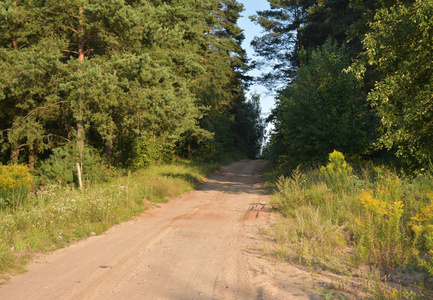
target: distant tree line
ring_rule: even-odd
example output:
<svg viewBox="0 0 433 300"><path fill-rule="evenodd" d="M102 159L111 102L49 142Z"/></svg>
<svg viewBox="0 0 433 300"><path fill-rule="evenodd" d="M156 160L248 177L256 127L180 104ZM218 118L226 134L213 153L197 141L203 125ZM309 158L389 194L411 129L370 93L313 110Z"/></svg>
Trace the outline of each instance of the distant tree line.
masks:
<svg viewBox="0 0 433 300"><path fill-rule="evenodd" d="M290 1L268 0L271 9L257 12L251 19L263 27L264 35L255 38L252 44L256 50L264 59L256 63L271 66L271 71L261 76L260 80L277 91L277 103L269 120L273 122L275 129L266 151L283 165L291 164L324 162L334 149L344 152L348 157L373 158L395 163L409 170L415 171L427 166L432 159L433 151L433 62L431 55L433 48L433 0L401 0L366 1L356 0L296 0Z"/></svg>
<svg viewBox="0 0 433 300"><path fill-rule="evenodd" d="M176 155L188 158L216 160L225 152L239 150L251 157L258 156L264 129L257 98L247 101L245 96L248 80L245 74L248 69L246 54L240 45L244 38L243 32L236 24L244 7L235 0L176 0L168 1L150 0L67 0L63 1L45 0L5 0L0 3L0 161L4 164L27 163L31 169L62 172L59 161L81 164L85 170L94 161L105 161L113 165L129 166L134 164L142 166L157 160L170 160Z"/></svg>

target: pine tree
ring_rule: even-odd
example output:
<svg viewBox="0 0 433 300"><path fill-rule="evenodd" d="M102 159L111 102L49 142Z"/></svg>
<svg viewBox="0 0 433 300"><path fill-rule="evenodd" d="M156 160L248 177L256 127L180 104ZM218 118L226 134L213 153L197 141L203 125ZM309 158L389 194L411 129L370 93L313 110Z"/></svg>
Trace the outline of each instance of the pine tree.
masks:
<svg viewBox="0 0 433 300"><path fill-rule="evenodd" d="M301 28L306 23L306 11L302 0L290 0L286 1L274 0L267 0L270 4L271 9L266 11L258 11L256 16L250 16L251 20L263 27L265 34L260 37L255 37L251 44L256 52L264 59L258 62L258 66L266 65L271 66L272 71L262 75L261 82L271 87L277 87L284 83L290 82L290 78L292 78L299 64L299 52L304 46Z"/></svg>
<svg viewBox="0 0 433 300"><path fill-rule="evenodd" d="M303 51L308 51L324 44L330 38L340 45L344 45L350 42L350 50L354 56L361 51L360 37L354 34L349 38L348 33L353 31L352 26L361 19L362 13L358 8L353 7L350 0L291 0L287 1L269 0L271 9L266 11L258 11L256 16L250 18L264 28L265 34L260 37L255 37L252 43L254 50L264 58L261 64L271 66L272 70L268 73L263 75L260 80L271 87L279 87L290 82L300 64L306 63L306 58L299 54Z"/></svg>
<svg viewBox="0 0 433 300"><path fill-rule="evenodd" d="M243 6L236 1L216 1L209 14L208 23L208 35L209 43L203 55L203 64L206 69L206 76L197 83L195 90L203 105L209 108L209 112L205 118L201 121L202 126L215 134L215 141L212 147L216 153L230 150L235 143L231 128L234 121L238 106L245 101L244 92L244 83L247 79L244 75L247 69L247 60L245 52L241 46L244 36L242 31L236 24L242 10Z"/></svg>
<svg viewBox="0 0 433 300"><path fill-rule="evenodd" d="M246 68L245 53L240 46L244 35L235 23L243 6L235 1L170 1L114 0L102 1L70 0L66 1L42 0L3 1L0 5L0 28L7 33L0 37L0 58L2 62L0 80L0 120L3 154L9 153L13 161L17 161L19 150L26 149L30 165L34 163L35 151L43 152L41 156L77 149L80 163L87 145L105 152L108 160L118 160L124 163L131 159L137 140L149 138L155 145L187 147L187 156L200 144L210 141L214 135L211 131L220 133L220 139L228 142L221 147L226 150L234 145L230 129L239 105L245 101L243 97L243 73ZM54 151L55 147L64 147L65 151Z"/></svg>
<svg viewBox="0 0 433 300"><path fill-rule="evenodd" d="M3 70L0 79L0 83L3 92L0 96L2 100L1 107L3 112L2 117L2 127L5 139L3 141L3 152L9 148L11 161L17 164L19 157L20 150L27 149L28 162L31 169L34 168L36 151L45 149L47 133L44 128L44 124L47 110L52 106L53 96L52 74L56 73L58 69L57 61L59 57L58 45L50 37L40 38L41 28L37 24L38 7L31 1L19 0L21 1L6 1L0 5L0 27L5 34L1 36L0 45L0 58Z"/></svg>

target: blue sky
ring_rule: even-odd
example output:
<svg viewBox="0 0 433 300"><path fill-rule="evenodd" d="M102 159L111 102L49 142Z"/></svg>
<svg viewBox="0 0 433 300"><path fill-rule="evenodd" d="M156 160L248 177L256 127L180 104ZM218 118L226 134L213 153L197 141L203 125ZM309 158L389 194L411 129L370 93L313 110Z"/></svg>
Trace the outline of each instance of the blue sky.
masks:
<svg viewBox="0 0 433 300"><path fill-rule="evenodd" d="M254 60L254 51L250 45L251 40L256 36L261 36L261 27L251 22L248 17L256 14L256 11L265 10L269 9L269 4L267 0L237 0L244 5L245 10L242 14L242 18L238 21L238 25L243 29L246 38L242 45L247 52L249 58ZM271 94L266 88L260 85L253 85L250 89L249 94L253 92L257 92L261 96L261 100L262 112L265 116L269 114L271 110L274 105L274 98ZM258 70L255 70L248 74L253 76L257 76L262 72Z"/></svg>

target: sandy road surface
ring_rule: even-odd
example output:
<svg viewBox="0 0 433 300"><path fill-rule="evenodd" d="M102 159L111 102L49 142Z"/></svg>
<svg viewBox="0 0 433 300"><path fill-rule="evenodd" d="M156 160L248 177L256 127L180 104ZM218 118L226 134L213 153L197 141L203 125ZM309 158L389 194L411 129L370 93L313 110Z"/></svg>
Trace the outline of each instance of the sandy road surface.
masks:
<svg viewBox="0 0 433 300"><path fill-rule="evenodd" d="M136 219L116 226L105 233L37 258L28 268L27 273L13 277L9 283L0 287L0 299L277 299L314 299L318 296L312 290L307 294L308 289L302 281L307 277L302 271L276 265L261 256L261 239L265 238L258 234L260 225L267 222L268 215L265 204L268 200L260 174L266 162L245 160L222 168L196 190L149 211Z"/></svg>

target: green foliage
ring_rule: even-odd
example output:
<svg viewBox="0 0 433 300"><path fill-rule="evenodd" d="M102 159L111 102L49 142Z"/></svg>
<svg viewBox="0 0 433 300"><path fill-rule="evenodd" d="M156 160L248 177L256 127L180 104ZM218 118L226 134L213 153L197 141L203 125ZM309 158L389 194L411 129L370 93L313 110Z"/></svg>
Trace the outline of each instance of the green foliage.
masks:
<svg viewBox="0 0 433 300"><path fill-rule="evenodd" d="M427 164L432 155L433 146L431 136L433 131L432 122L432 104L429 100L432 93L432 66L431 53L433 49L431 42L433 35L433 1L399 1L383 2L375 12L374 16L367 25L368 30L363 41L364 51L362 59L356 62L359 75L368 76L364 73L373 67L380 76L374 88L369 95L369 100L376 110L381 122L382 132L380 144L388 149L395 149L397 155L403 158L410 167L418 169Z"/></svg>
<svg viewBox="0 0 433 300"><path fill-rule="evenodd" d="M320 172L329 189L335 192L342 194L349 186L352 183L351 178L352 169L345 160L344 156L341 152L335 151L329 154L329 162L327 165L320 168Z"/></svg>
<svg viewBox="0 0 433 300"><path fill-rule="evenodd" d="M288 1L268 0L272 9L265 11L257 11L258 15L249 17L250 19L263 27L266 33L263 36L255 37L251 44L256 52L263 58L260 63L264 65L272 64L272 71L264 75L261 81L272 86L277 86L282 82L287 83L293 75L299 63L298 51L300 51L303 45L302 40L300 26L305 20L305 8L297 2L293 1Z"/></svg>
<svg viewBox="0 0 433 300"><path fill-rule="evenodd" d="M32 202L16 210L4 210L0 212L0 248L8 250L0 252L0 261L9 260L9 264L0 264L0 271L3 275L8 270L18 268L20 263L18 259L23 253L32 253L36 251L47 251L63 247L76 240L95 234L100 234L110 226L122 221L128 220L131 216L136 215L144 210L142 199L138 202L128 196L128 188L118 183L105 186L99 186L82 192L76 189L62 188L56 185L46 187L44 191L36 194Z"/></svg>
<svg viewBox="0 0 433 300"><path fill-rule="evenodd" d="M143 168L155 163L162 162L168 163L173 162L175 157L174 153L173 144L163 143L158 140L153 140L152 137L146 137L144 136L135 140L135 145L134 149L135 157L133 161L133 166L136 168Z"/></svg>
<svg viewBox="0 0 433 300"><path fill-rule="evenodd" d="M367 263L379 268L389 275L396 266L401 268L405 267L409 259L412 254L405 243L405 231L402 223L402 219L404 211L404 206L402 201L390 198L392 191L389 190L390 186L386 186L385 190L379 191L379 198L373 198L372 191L363 191L360 195L358 199L362 204L364 209L364 213L362 217L362 221L358 221L359 229L359 235L356 248L357 254L357 259L362 263Z"/></svg>
<svg viewBox="0 0 433 300"><path fill-rule="evenodd" d="M311 163L324 162L328 153L336 149L351 155L362 154L367 151L370 134L367 121L368 112L364 108L364 97L358 88L359 84L354 75L343 70L349 66L350 60L346 50L337 46L334 42L328 41L325 45L312 52L308 62L299 69L295 77L289 85L279 92L276 107L270 119L275 125L274 137L270 141L278 160L284 156L290 159L282 163Z"/></svg>
<svg viewBox="0 0 433 300"><path fill-rule="evenodd" d="M28 167L22 165L18 165L8 166L0 165L0 208L10 207L14 208L24 204L27 202L31 186L33 180Z"/></svg>
<svg viewBox="0 0 433 300"><path fill-rule="evenodd" d="M424 268L433 276L433 212L432 193L430 192L429 198L430 198L428 202L422 204L420 209L411 217L408 223L408 227L413 231L414 235L414 254L419 265ZM418 250L420 246L423 251L422 252ZM429 175L430 180L433 178Z"/></svg>
<svg viewBox="0 0 433 300"><path fill-rule="evenodd" d="M258 64L268 66L270 71L266 71L259 80L274 88L280 88L290 83L296 74L298 68L306 62L301 51L309 51L324 45L329 38L336 41L338 46L349 45L351 56L360 50L359 36L354 35L348 41L348 30L362 15L354 8L350 0L305 1L290 1L268 0L271 9L263 11L257 11L257 15L249 17L263 28L263 36L255 37L251 44L254 49L261 57Z"/></svg>
<svg viewBox="0 0 433 300"><path fill-rule="evenodd" d="M56 164L53 157L46 163L37 161L46 159L48 152L60 156L74 156L57 151L67 140L76 144L80 162L85 170L93 167L84 163L83 152L88 147L106 155L107 162L126 166L141 156L137 166L144 166L155 160L172 160L173 152L190 158L197 148L216 148L215 153L234 150L233 127L238 105L244 103L242 75L247 69L245 53L241 46L244 35L236 23L244 6L233 0L215 1L97 1L89 2L76 0L64 1L7 1L0 2L0 29L4 33L0 38L0 156L3 162L28 160L30 167L42 165L50 180L57 179L70 184L74 179L69 167L47 166ZM159 144L154 147L140 137L148 134ZM61 178L61 169L67 173Z"/></svg>
<svg viewBox="0 0 433 300"><path fill-rule="evenodd" d="M342 265L335 256L339 256L348 245L344 238L343 234L345 226L341 226L333 223L331 219L326 219L319 207L309 206L299 206L294 212L294 216L288 219L279 221L276 226L276 236L277 240L281 245L281 253L295 262L305 265L319 267L326 267L338 270ZM291 251L284 252L284 244L291 243L295 248Z"/></svg>
<svg viewBox="0 0 433 300"><path fill-rule="evenodd" d="M368 156L396 162L411 172L424 168L432 156L431 121L432 117L430 100L432 69L430 56L431 50L433 1L377 1L343 0L321 1L279 1L269 0L270 10L260 11L252 19L266 29L261 37L256 37L252 44L272 70L259 79L281 88L277 95L277 105L269 121L273 121L276 129L268 149L274 160L293 167L301 163L324 163L326 153L338 148L350 155ZM356 79L346 71L339 75L335 72L348 69L356 70ZM334 50L330 51L328 38L335 41ZM323 57L314 58L321 52ZM333 62L335 57L340 64Z"/></svg>
<svg viewBox="0 0 433 300"><path fill-rule="evenodd" d="M276 185L277 195L273 202L288 220L281 222L286 225L277 228L277 233L283 242L286 255L304 264L316 260L332 269L343 270L346 262L350 260L358 265L366 265L389 276L408 268L430 274L432 269L433 233L432 177L430 173L421 174L414 178L406 178L384 167L365 165L352 169L346 163L342 154L334 151L330 156L330 164L321 168L303 169L297 168L289 178L280 177ZM315 244L319 249L312 250L311 242L305 241L299 244L300 236L313 236L320 241L324 239L340 241L340 232L346 241L342 245L353 245L354 252L337 251L332 257L337 261L332 260L331 256L325 259L331 250L325 245ZM320 219L320 225L312 226L306 224L314 223L316 219ZM329 189L329 185L337 185L337 190ZM319 235L313 228L322 228ZM326 235L334 230L336 235ZM322 256L312 255L320 252ZM294 236L298 239L289 238Z"/></svg>
<svg viewBox="0 0 433 300"><path fill-rule="evenodd" d="M258 157L260 153L264 136L265 126L264 121L261 116L260 101L260 95L254 94L250 100L241 104L238 109L233 131L235 138L235 143L240 150L250 158L253 159Z"/></svg>
<svg viewBox="0 0 433 300"><path fill-rule="evenodd" d="M276 227L276 239L281 245L280 254L294 262L305 265L336 270L342 270L343 264L339 260L343 256L343 252L349 241L344 240L345 224L346 220L344 216L331 215L331 211L341 209L343 215L346 213L346 208L341 208L341 202L330 194L326 184L322 182L320 174L317 170L303 171L298 167L289 178L280 177L276 184L278 196L273 202L286 218L278 223Z"/></svg>
<svg viewBox="0 0 433 300"><path fill-rule="evenodd" d="M206 143L202 143L192 151L192 159L199 161L209 161L218 162L228 153L235 151L235 143L234 138L231 132L233 121L227 114L221 114L223 115L209 117L202 120L203 125L202 126L208 130L213 133L213 139Z"/></svg>
<svg viewBox="0 0 433 300"><path fill-rule="evenodd" d="M67 144L65 146L53 149L53 151L49 158L43 161L40 166L39 171L44 184L58 184L61 186L74 185L78 185L78 172L76 164L80 162L80 157L77 149L75 145ZM86 147L83 153L82 160L83 165L82 174L84 182L95 183L108 180L111 174L96 151L96 150L89 147Z"/></svg>
<svg viewBox="0 0 433 300"><path fill-rule="evenodd" d="M276 190L281 194L284 201L279 201L278 204L280 210L286 214L290 214L294 213L293 208L298 207L303 204L305 198L306 184L306 177L301 171L299 167L293 171L291 177L287 178L283 176L279 177L276 183Z"/></svg>

